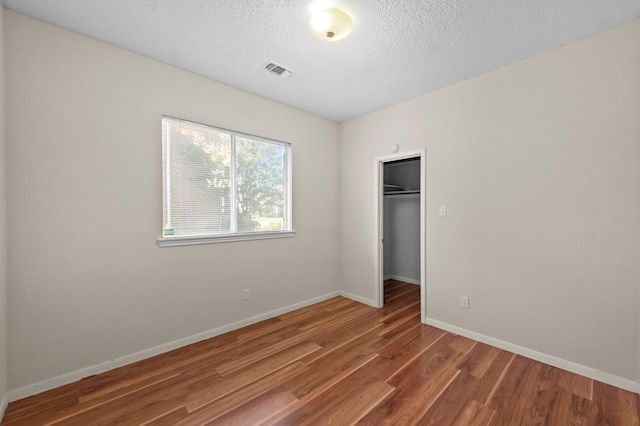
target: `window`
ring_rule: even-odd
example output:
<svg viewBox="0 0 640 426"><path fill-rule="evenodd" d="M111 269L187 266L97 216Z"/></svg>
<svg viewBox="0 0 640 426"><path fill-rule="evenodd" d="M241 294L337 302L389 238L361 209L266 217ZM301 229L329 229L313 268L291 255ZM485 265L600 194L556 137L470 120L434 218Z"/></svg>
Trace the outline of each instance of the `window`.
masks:
<svg viewBox="0 0 640 426"><path fill-rule="evenodd" d="M292 236L290 183L291 167L290 144L235 132L165 116L162 120L163 146L163 236L159 241L160 246L204 243L236 240Z"/></svg>

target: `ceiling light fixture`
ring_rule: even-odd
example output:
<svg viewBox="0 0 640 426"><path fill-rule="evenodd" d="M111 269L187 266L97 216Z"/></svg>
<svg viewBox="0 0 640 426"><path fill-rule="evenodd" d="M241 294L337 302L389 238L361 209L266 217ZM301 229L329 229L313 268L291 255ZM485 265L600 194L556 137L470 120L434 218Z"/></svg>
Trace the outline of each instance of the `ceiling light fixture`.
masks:
<svg viewBox="0 0 640 426"><path fill-rule="evenodd" d="M350 16L345 12L336 8L329 8L331 9L322 10L315 13L311 16L310 24L313 34L322 40L335 42L345 38L352 30L353 26L353 22Z"/></svg>

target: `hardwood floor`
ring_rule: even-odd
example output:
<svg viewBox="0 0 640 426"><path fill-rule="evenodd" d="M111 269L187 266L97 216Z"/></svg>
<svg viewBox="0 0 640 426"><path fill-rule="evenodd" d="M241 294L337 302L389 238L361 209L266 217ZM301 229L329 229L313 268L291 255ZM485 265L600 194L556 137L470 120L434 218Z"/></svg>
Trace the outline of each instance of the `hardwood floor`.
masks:
<svg viewBox="0 0 640 426"><path fill-rule="evenodd" d="M198 343L9 404L1 425L93 425L112 424L135 425L251 425L255 424L298 425L350 424L383 425L639 425L640 396L462 337L420 323L419 287L390 280L385 289L385 308L377 309L340 297L335 298Z"/></svg>

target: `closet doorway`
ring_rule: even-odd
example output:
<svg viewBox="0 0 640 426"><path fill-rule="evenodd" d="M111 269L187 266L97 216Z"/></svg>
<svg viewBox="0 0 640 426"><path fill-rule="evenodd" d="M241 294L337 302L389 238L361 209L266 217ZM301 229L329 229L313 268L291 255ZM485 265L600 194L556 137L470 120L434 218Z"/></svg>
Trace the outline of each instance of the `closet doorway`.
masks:
<svg viewBox="0 0 640 426"><path fill-rule="evenodd" d="M384 293L385 281L389 279L405 282L420 286L421 321L426 322L426 225L425 202L426 150L417 150L376 158L375 163L375 183L376 241L376 283L377 307L384 307Z"/></svg>

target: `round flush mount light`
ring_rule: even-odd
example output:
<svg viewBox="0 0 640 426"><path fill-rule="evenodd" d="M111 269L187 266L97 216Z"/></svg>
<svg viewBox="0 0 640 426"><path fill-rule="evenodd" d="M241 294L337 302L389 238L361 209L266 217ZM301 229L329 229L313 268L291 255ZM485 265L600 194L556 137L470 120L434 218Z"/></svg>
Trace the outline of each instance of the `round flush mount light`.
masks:
<svg viewBox="0 0 640 426"><path fill-rule="evenodd" d="M350 16L345 12L336 8L331 8L316 12L312 16L310 22L312 33L321 40L335 42L343 39L352 32L353 22Z"/></svg>

